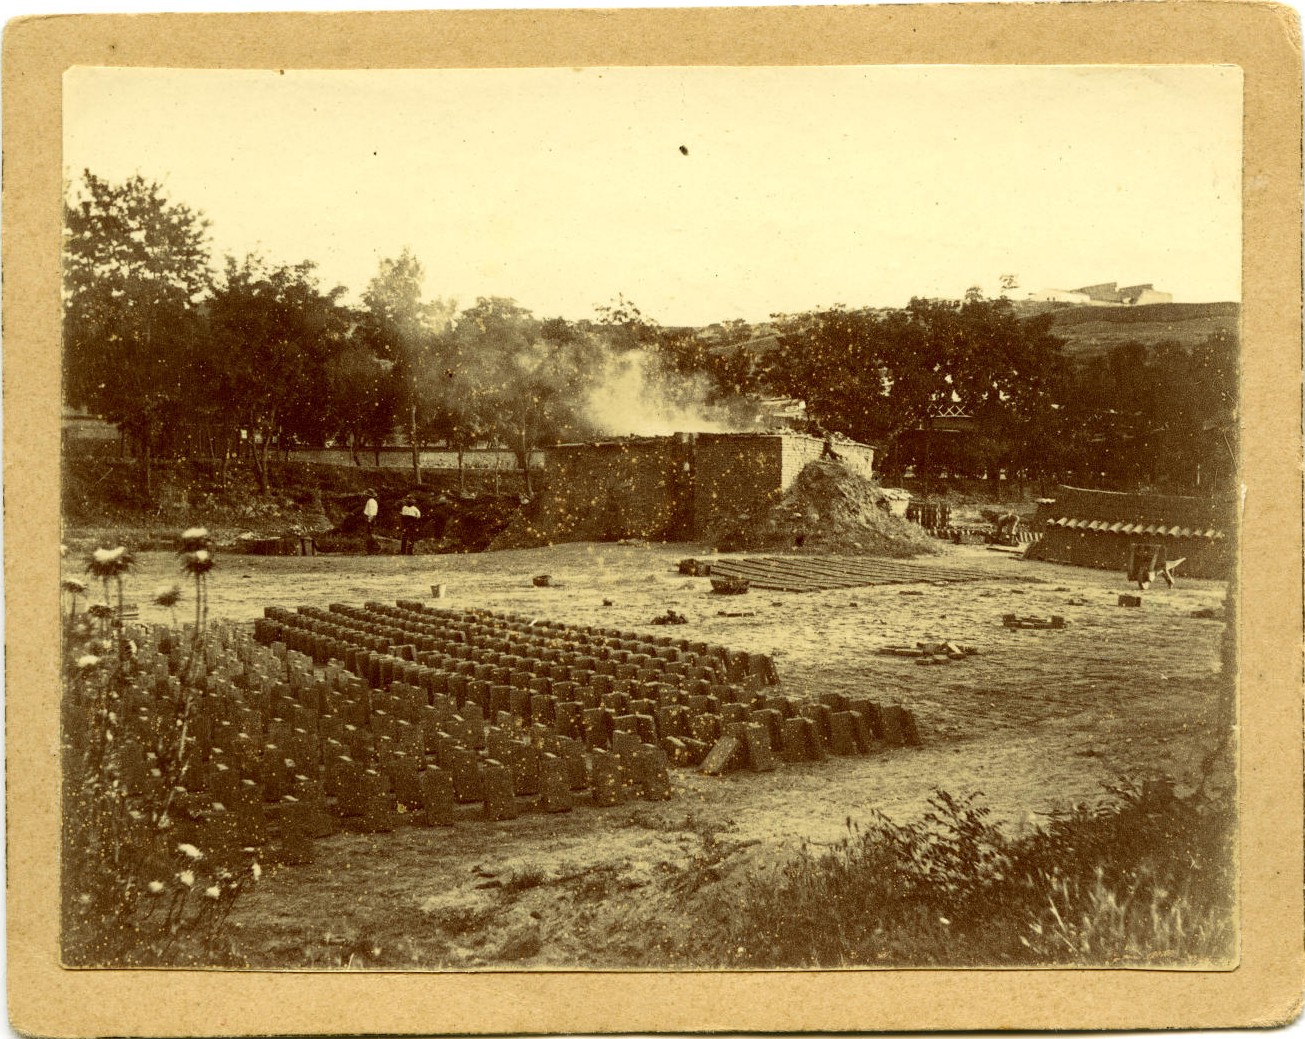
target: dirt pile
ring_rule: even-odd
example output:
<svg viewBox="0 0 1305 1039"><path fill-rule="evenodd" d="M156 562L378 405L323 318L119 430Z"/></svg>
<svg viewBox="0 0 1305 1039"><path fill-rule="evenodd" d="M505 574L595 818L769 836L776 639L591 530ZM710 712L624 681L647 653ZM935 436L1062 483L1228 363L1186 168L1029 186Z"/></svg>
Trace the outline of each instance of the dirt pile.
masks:
<svg viewBox="0 0 1305 1039"><path fill-rule="evenodd" d="M878 486L838 461L820 460L807 464L780 501L760 515L741 515L712 533L711 543L720 551L801 551L872 555L898 558L939 553L937 542L916 525L889 514L879 507L880 492Z"/></svg>

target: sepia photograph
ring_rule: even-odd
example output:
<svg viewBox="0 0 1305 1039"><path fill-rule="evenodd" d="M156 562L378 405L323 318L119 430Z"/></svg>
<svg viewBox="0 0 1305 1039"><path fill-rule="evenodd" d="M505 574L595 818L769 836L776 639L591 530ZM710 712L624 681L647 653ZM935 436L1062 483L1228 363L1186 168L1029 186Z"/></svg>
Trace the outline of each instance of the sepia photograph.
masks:
<svg viewBox="0 0 1305 1039"><path fill-rule="evenodd" d="M62 405L61 958L64 966L419 971L1032 967L1231 969L1239 964L1236 574L1238 543L1243 73L1231 65L1111 66L891 65L350 70L72 67L63 74Z"/></svg>

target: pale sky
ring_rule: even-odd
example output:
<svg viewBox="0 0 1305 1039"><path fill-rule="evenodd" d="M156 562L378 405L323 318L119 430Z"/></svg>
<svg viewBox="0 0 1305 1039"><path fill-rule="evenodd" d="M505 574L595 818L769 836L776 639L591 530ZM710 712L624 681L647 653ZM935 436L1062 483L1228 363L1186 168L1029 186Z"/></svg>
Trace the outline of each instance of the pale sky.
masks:
<svg viewBox="0 0 1305 1039"><path fill-rule="evenodd" d="M345 285L356 300L382 259L409 247L425 266L427 294L471 305L477 296L511 296L541 316L586 317L621 293L663 324L697 324L833 305L902 305L912 296L958 296L974 283L995 294L1001 274L1018 275L1017 299L1030 290L1112 281L1151 282L1181 301L1240 300L1241 72L1231 67L1040 67L884 66L856 67L295 71L78 68L65 75L64 168L75 182L84 167L114 182L138 172L210 218L214 256L255 251L278 263L317 260L324 283Z"/></svg>

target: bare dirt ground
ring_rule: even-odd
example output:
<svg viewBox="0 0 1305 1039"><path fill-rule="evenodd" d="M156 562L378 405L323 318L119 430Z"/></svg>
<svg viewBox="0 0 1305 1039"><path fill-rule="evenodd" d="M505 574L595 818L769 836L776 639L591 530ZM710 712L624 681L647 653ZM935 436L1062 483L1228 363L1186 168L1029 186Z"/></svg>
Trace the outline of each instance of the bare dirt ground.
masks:
<svg viewBox="0 0 1305 1039"><path fill-rule="evenodd" d="M1101 797L1103 784L1125 775L1189 775L1212 740L1222 621L1191 617L1192 611L1222 605L1223 582L1187 580L1143 593L1142 609L1120 608L1116 597L1130 589L1119 574L1024 561L980 548L948 547L941 557L919 560L944 575L951 565L985 569L993 580L951 585L895 585L805 593L754 591L738 597L711 595L709 580L678 575L674 562L702 551L690 545L575 545L461 556L260 558L222 555L211 583L212 616L251 621L265 607L430 597L430 584L447 584L445 605L506 609L574 623L656 631L650 620L671 606L690 621L668 632L774 655L786 694L847 691L909 706L918 719L925 746L715 778L673 769L674 799L483 824L473 811L451 829L400 828L391 834L343 834L319 840L313 865L272 867L232 917L237 956L254 967L585 969L725 965L716 940L752 876L765 876L803 843L831 843L872 809L902 821L919 815L932 789L981 793L997 819L1015 831L1060 806ZM909 659L875 655L878 646L944 638L975 646L980 654L945 666L921 667ZM149 605L152 588L174 580L175 556L145 552L128 591L146 621L168 622L169 612ZM1065 616L1065 630L1007 630L1000 623L1006 612ZM553 587L533 587L531 576L552 574ZM724 618L721 609L755 614Z"/></svg>

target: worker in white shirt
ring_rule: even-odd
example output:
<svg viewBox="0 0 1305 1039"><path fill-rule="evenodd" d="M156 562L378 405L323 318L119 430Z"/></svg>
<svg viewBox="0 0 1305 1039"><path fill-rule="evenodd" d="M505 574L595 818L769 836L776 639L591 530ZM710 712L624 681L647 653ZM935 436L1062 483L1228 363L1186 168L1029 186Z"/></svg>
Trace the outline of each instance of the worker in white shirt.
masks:
<svg viewBox="0 0 1305 1039"><path fill-rule="evenodd" d="M365 490L366 499L363 509L367 542L367 550L370 554L375 551L377 546L375 535L375 523L379 510L379 506L374 490L370 489Z"/></svg>
<svg viewBox="0 0 1305 1039"><path fill-rule="evenodd" d="M401 554L408 555L413 555L421 514L413 496L408 496L405 500L401 509L402 540L401 545Z"/></svg>

